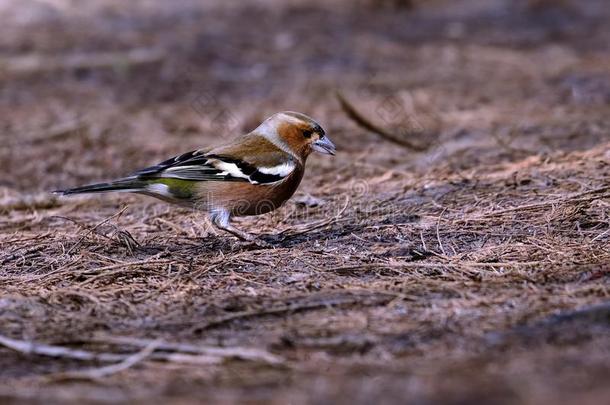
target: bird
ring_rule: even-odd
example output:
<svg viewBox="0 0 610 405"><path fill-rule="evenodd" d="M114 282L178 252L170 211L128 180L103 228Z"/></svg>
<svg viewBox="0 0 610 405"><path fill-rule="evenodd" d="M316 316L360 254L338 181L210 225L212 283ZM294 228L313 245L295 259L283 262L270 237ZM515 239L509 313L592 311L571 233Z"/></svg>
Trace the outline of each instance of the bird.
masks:
<svg viewBox="0 0 610 405"><path fill-rule="evenodd" d="M252 131L223 145L186 152L149 167L139 170L128 176L113 181L54 191L55 194L66 196L91 193L124 192L140 194L155 197L164 201L206 212L214 226L244 241L252 242L263 241L256 236L239 229L231 224L231 219L236 216L247 216L264 214L279 208L295 193L304 175L306 161L312 152L335 155L336 147L319 124L309 116L298 112L284 111L273 114Z"/></svg>

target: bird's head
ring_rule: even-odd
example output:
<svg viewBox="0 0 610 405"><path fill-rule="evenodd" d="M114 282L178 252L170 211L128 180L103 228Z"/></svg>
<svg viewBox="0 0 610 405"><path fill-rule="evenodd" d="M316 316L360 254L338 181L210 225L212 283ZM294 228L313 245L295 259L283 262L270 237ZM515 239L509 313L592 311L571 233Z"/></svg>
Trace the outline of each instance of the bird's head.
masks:
<svg viewBox="0 0 610 405"><path fill-rule="evenodd" d="M262 123L255 131L264 136L269 140L278 146L296 156L303 161L314 151L324 154L334 155L336 151L336 147L319 124L306 115L298 112L285 111L274 114Z"/></svg>

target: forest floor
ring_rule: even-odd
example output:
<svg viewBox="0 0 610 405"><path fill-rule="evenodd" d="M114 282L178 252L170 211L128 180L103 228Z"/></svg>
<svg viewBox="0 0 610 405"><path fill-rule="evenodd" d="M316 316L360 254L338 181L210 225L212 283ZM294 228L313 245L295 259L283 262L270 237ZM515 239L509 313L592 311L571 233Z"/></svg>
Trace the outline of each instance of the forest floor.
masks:
<svg viewBox="0 0 610 405"><path fill-rule="evenodd" d="M0 56L0 401L103 402L326 403L603 403L610 398L610 30L610 11L604 1L428 1L410 8L370 1L246 1L230 6L218 1L36 1L0 0ZM273 248L260 248L211 229L205 215L141 196L117 195L58 199L47 191L116 178L184 151L219 143L252 129L262 118L281 110L298 110L318 119L338 147L337 157L312 156L298 194L276 213L237 220L239 227L275 240ZM351 107L379 130L366 130L347 112Z"/></svg>

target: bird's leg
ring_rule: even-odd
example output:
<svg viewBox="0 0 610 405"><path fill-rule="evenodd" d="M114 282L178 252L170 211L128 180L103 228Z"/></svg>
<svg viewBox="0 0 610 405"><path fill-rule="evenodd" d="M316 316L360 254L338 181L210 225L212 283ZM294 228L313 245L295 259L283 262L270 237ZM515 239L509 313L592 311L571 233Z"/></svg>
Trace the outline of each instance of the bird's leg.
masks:
<svg viewBox="0 0 610 405"><path fill-rule="evenodd" d="M256 241L256 237L246 232L240 230L230 224L230 220L231 216L227 210L222 209L218 210L211 211L210 217L211 221L217 228L225 231L237 237L242 240L252 242Z"/></svg>

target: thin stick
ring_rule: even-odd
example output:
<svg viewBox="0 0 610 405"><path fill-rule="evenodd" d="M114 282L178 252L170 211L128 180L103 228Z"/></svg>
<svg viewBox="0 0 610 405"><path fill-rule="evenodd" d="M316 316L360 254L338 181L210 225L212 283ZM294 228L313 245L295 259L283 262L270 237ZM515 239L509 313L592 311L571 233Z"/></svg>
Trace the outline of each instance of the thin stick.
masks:
<svg viewBox="0 0 610 405"><path fill-rule="evenodd" d="M98 353L59 346L48 345L13 339L0 334L0 345L26 355L38 355L51 357L84 361L121 362L98 369L88 370L83 373L79 372L73 376L68 374L67 377L74 377L97 378L124 370L148 358L152 360L176 362L204 362L213 358L220 360L231 359L239 359L248 361L261 362L275 365L284 363L283 359L266 351L254 348L234 347L224 348L175 343L168 343L157 340L139 339L124 337L99 337L79 343L98 343L135 346L144 349L137 353L129 355L110 353ZM175 355L183 353L200 355L187 358ZM156 351L164 351L169 353L155 352Z"/></svg>
<svg viewBox="0 0 610 405"><path fill-rule="evenodd" d="M515 207L498 210L483 214L479 216L456 221L457 222L467 222L473 220L479 220L487 218L487 217L496 216L517 211L522 211L547 207L552 205L574 201L586 201L610 197L610 194L602 194L598 196L592 196L585 198L580 198L590 194L602 193L606 191L610 190L610 186L606 186L595 189L573 194L569 196L548 201L528 204Z"/></svg>
<svg viewBox="0 0 610 405"><path fill-rule="evenodd" d="M591 242L593 242L604 237L605 236L609 233L610 233L610 229L609 229L604 232L598 235L592 239L591 238Z"/></svg>
<svg viewBox="0 0 610 405"><path fill-rule="evenodd" d="M376 298L371 305L382 305L390 301L395 298L387 295L379 295L375 296L366 296L346 297L309 302L285 305L273 308L266 308L240 312L215 319L201 326L194 328L193 333L199 333L208 329L226 324L241 319L246 319L256 317L272 315L278 315L290 312L296 312L316 309L335 306L354 304L358 303L363 304L367 304L363 302L365 298Z"/></svg>
<svg viewBox="0 0 610 405"><path fill-rule="evenodd" d="M141 261L128 263L123 263L96 268L92 269L88 269L79 273L79 275L94 275L94 276L85 280L78 284L80 286L90 284L99 279L117 274L124 273L129 268L136 266L140 266L158 264L169 264L173 263L172 260L167 259L155 260L146 259ZM146 270L147 273L159 274L157 270ZM135 270L141 272L145 270Z"/></svg>
<svg viewBox="0 0 610 405"><path fill-rule="evenodd" d="M420 230L420 237L424 251L424 252L428 252L427 246L426 245L425 240L423 236L423 232L424 231Z"/></svg>
<svg viewBox="0 0 610 405"><path fill-rule="evenodd" d="M303 234L328 226L338 221L343 214L347 208L349 204L349 199L350 198L346 197L344 205L337 215L329 219L321 221L316 223L310 224L301 229L297 230L298 231L288 233L287 230L280 232L278 235L283 237L283 239L297 236Z"/></svg>
<svg viewBox="0 0 610 405"><path fill-rule="evenodd" d="M158 341L156 346L157 350L190 354L196 354L209 357L224 358L230 358L253 361L258 361L273 364L280 364L284 362L282 358L266 351L254 348L238 347L214 347L180 343L174 343ZM93 342L128 345L143 348L156 341L148 339L140 339L128 337L99 336L92 339Z"/></svg>
<svg viewBox="0 0 610 405"><path fill-rule="evenodd" d="M164 60L164 53L159 49L136 48L123 52L74 53L69 55L49 56L43 56L35 54L10 58L0 63L0 73L6 75L23 75L48 72L61 70L87 69L121 67L128 67L146 64L158 63Z"/></svg>
<svg viewBox="0 0 610 405"><path fill-rule="evenodd" d="M6 336L0 335L0 345L26 355L32 354L58 358L71 359L85 361L93 361L114 362L125 360L125 355L110 353L96 353L82 350L66 348L66 347L48 345L31 342L12 339Z"/></svg>
<svg viewBox="0 0 610 405"><path fill-rule="evenodd" d="M428 149L428 145L422 145L424 146L417 145L399 136L389 132L379 127L366 118L359 112L356 109L340 92L336 92L336 96L344 112L357 124L363 128L368 130L391 142L411 150L420 152ZM409 135L417 135L414 133L409 133Z"/></svg>
<svg viewBox="0 0 610 405"><path fill-rule="evenodd" d="M494 263L472 262L468 262L422 263L418 262L388 263L365 263L333 268L330 271L339 273L360 270L388 269L401 274L400 270L423 268L424 269L436 269L444 267L449 268L472 267L479 267L484 268L489 267L493 268L500 267L511 267L534 266L543 264L545 262L537 261L532 261L528 262L498 262Z"/></svg>
<svg viewBox="0 0 610 405"><path fill-rule="evenodd" d="M438 243L442 253L443 253L443 256L447 256L442 243L440 236L439 227L441 219L446 210L446 208L445 208L438 217L436 227L436 235Z"/></svg>
<svg viewBox="0 0 610 405"><path fill-rule="evenodd" d="M68 255L78 246L92 233L99 227L103 225L113 219L121 215L129 206L127 205L122 209L118 212L107 218L97 224L81 237L66 253L66 255Z"/></svg>
<svg viewBox="0 0 610 405"><path fill-rule="evenodd" d="M159 341L155 340L151 341L140 351L127 357L121 362L103 367L57 374L52 376L53 378L80 379L89 379L96 380L128 369L148 358L156 349L159 345Z"/></svg>

